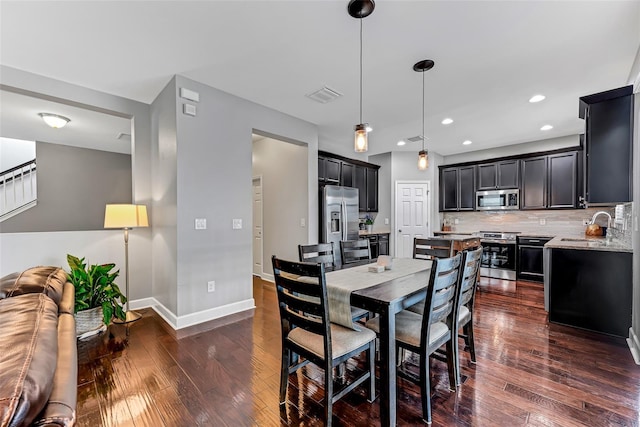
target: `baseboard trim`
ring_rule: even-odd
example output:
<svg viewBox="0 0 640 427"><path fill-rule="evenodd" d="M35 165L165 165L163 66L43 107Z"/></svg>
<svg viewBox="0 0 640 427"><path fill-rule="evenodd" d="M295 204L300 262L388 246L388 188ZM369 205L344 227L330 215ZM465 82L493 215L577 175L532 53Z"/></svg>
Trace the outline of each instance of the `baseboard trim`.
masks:
<svg viewBox="0 0 640 427"><path fill-rule="evenodd" d="M638 337L634 332L633 328L629 328L629 337L627 341L629 347L635 362L638 365L640 365L640 341Z"/></svg>
<svg viewBox="0 0 640 427"><path fill-rule="evenodd" d="M132 310L150 307L171 326L175 331L184 328L244 311L255 308L255 302L253 298L222 306L204 310L182 316L177 316L156 299L152 297L130 301L130 306Z"/></svg>
<svg viewBox="0 0 640 427"><path fill-rule="evenodd" d="M266 281L273 282L271 283L275 283L275 279L274 275L266 273L264 273L261 278Z"/></svg>

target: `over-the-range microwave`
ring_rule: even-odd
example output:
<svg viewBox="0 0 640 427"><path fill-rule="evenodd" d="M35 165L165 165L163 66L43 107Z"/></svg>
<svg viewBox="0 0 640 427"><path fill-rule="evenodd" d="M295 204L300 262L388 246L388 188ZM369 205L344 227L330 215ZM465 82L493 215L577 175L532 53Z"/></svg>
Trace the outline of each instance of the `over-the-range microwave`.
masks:
<svg viewBox="0 0 640 427"><path fill-rule="evenodd" d="M507 189L503 190L476 191L476 210L515 210L519 209L519 189Z"/></svg>

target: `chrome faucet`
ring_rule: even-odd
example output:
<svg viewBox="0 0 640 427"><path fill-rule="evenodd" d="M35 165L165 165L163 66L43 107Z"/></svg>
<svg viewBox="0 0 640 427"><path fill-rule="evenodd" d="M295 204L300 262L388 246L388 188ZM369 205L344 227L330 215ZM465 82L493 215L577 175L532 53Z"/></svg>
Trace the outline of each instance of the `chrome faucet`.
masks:
<svg viewBox="0 0 640 427"><path fill-rule="evenodd" d="M604 211L599 211L594 214L590 223L591 224L595 224L595 221L597 217L601 214L603 214L607 216L608 218L607 224L607 228L610 228L612 219L611 215L608 212Z"/></svg>

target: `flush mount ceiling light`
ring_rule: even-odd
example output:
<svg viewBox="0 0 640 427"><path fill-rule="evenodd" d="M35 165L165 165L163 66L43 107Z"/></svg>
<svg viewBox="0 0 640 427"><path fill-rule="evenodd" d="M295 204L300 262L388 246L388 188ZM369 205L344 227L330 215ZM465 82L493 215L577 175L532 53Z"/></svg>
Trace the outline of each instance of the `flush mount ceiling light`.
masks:
<svg viewBox="0 0 640 427"><path fill-rule="evenodd" d="M547 131L553 129L553 126L551 125L545 124L547 125L543 125L540 129L542 131Z"/></svg>
<svg viewBox="0 0 640 427"><path fill-rule="evenodd" d="M444 125L448 125L452 123L453 123L453 119L449 118L444 118L446 119L443 119L441 123Z"/></svg>
<svg viewBox="0 0 640 427"><path fill-rule="evenodd" d="M362 20L371 14L375 7L375 2L372 0L351 0L348 5L348 12L350 16L360 20L360 123L355 125L354 146L354 150L357 152L366 152L368 149L368 137L367 133L372 130L367 123L363 123L362 116L362 109L363 63L363 39Z"/></svg>
<svg viewBox="0 0 640 427"><path fill-rule="evenodd" d="M466 145L471 145L472 143L472 141L470 140L466 140L461 144Z"/></svg>
<svg viewBox="0 0 640 427"><path fill-rule="evenodd" d="M69 118L62 116L50 113L40 113L38 114L46 124L53 128L60 128L64 127L67 123L71 121Z"/></svg>
<svg viewBox="0 0 640 427"><path fill-rule="evenodd" d="M433 60L427 60L418 61L413 67L414 71L423 73L422 74L422 132L421 136L422 142L422 149L419 153L418 160L418 170L426 170L428 167L428 153L425 149L424 140L425 142L425 72L433 68L435 64Z"/></svg>
<svg viewBox="0 0 640 427"><path fill-rule="evenodd" d="M530 104L531 103L536 103L542 101L546 98L545 96L541 94L538 94L533 96L529 99Z"/></svg>

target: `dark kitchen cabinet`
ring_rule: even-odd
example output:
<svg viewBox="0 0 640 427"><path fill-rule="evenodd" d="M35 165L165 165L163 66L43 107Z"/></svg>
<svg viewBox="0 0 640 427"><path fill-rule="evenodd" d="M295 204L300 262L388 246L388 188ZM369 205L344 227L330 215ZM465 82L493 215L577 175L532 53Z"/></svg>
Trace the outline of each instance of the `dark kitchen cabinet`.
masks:
<svg viewBox="0 0 640 427"><path fill-rule="evenodd" d="M543 209L547 207L547 155L539 157L521 160L522 179L521 192L521 198L520 209Z"/></svg>
<svg viewBox="0 0 640 427"><path fill-rule="evenodd" d="M594 250L580 250L551 248L549 284L549 321L568 325L625 338L627 337L632 320L632 253Z"/></svg>
<svg viewBox="0 0 640 427"><path fill-rule="evenodd" d="M389 234L372 234L364 237L369 240L370 249L371 253L371 258L374 259L378 258L379 255L389 255Z"/></svg>
<svg viewBox="0 0 640 427"><path fill-rule="evenodd" d="M521 187L521 209L573 208L577 207L578 173L578 151L529 158L520 160L522 178Z"/></svg>
<svg viewBox="0 0 640 427"><path fill-rule="evenodd" d="M379 255L389 255L389 234L380 234L378 239L379 247Z"/></svg>
<svg viewBox="0 0 640 427"><path fill-rule="evenodd" d="M359 210L362 212L378 212L378 165L351 159L325 152L319 152L318 159L318 170L319 186L330 185L339 185L349 187L358 188L359 192Z"/></svg>
<svg viewBox="0 0 640 427"><path fill-rule="evenodd" d="M539 282L543 282L544 272L543 254L544 246L550 239L546 237L519 237L517 241L517 278L520 280L526 280Z"/></svg>
<svg viewBox="0 0 640 427"><path fill-rule="evenodd" d="M440 211L458 211L473 210L475 205L475 166L465 166L463 167L440 168Z"/></svg>
<svg viewBox="0 0 640 427"><path fill-rule="evenodd" d="M507 189L518 188L519 182L519 161L514 159L515 160L506 160L498 162L483 164L479 164L477 167L477 190Z"/></svg>
<svg viewBox="0 0 640 427"><path fill-rule="evenodd" d="M633 127L633 102L632 85L609 91L580 98L580 117L586 119L585 145L585 196L587 203L594 205L628 202L632 200L632 149Z"/></svg>

